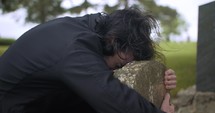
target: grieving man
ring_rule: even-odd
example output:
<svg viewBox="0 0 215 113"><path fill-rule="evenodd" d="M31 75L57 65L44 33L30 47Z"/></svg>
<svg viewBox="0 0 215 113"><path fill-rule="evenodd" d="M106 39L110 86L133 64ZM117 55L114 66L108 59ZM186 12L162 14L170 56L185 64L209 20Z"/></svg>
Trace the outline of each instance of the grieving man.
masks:
<svg viewBox="0 0 215 113"><path fill-rule="evenodd" d="M134 90L124 85L117 79L113 75L113 70L122 67L127 63L136 60L151 60L156 58L159 54L156 50L156 46L151 37L151 33L153 29L157 29L157 21L149 14L134 8L118 10L110 14L98 13L75 18L69 17L58 18L37 26L23 34L0 58L0 113L161 113L165 112L170 113L174 113L174 107L169 102L170 97L167 93L161 108L157 108ZM172 89L176 87L176 77L174 71L170 69L165 72L165 85L167 89Z"/></svg>

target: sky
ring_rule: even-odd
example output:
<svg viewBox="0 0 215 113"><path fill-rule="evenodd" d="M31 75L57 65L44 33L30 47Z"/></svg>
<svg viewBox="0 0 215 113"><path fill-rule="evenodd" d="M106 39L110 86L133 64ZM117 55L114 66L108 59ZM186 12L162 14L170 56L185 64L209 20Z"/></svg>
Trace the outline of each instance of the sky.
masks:
<svg viewBox="0 0 215 113"><path fill-rule="evenodd" d="M199 6L210 2L215 1L215 0L156 0L158 4L171 7L172 8L176 9L179 13L185 20L188 24L188 29L187 33L183 32L180 36L176 36L172 37L175 41L186 41L186 37L189 36L191 39L191 41L197 41L198 21L198 8ZM24 9L20 9L15 12L10 13L2 15L0 10L0 37L12 38L16 39L20 36L25 32L31 28L37 25L38 24L29 23L25 23L25 11ZM90 2L96 3L100 2L105 3L104 0L90 0ZM114 4L116 3L115 0L108 0L108 1L105 2L109 4ZM68 0L64 0L66 1L63 5L66 7L68 7L72 4L68 4ZM92 10L88 10L87 13L94 13L98 11ZM80 3L76 2L73 2L73 5L77 5ZM84 0L79 0L79 2L83 1ZM69 14L65 14L63 16L67 15ZM76 1L78 0L74 0ZM129 0L131 1L133 0Z"/></svg>

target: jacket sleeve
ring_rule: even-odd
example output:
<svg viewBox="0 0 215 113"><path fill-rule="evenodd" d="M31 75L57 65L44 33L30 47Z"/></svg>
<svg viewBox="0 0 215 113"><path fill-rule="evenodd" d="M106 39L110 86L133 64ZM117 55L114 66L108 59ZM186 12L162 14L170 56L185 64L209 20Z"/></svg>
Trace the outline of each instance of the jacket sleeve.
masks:
<svg viewBox="0 0 215 113"><path fill-rule="evenodd" d="M164 113L161 111L139 94L137 92L123 84L117 79L113 77L113 71L109 70L102 56L99 55L87 49L79 49L79 47L73 47L73 49L68 52L64 59L62 70L62 80L71 90L75 92L93 107L99 113Z"/></svg>

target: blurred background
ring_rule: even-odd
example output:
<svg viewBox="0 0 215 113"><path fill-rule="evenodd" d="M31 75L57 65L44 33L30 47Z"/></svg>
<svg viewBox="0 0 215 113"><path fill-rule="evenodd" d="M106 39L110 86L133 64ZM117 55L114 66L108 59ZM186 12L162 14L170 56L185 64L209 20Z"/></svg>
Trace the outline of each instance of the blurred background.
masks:
<svg viewBox="0 0 215 113"><path fill-rule="evenodd" d="M159 21L161 29L160 30L162 34L162 40L160 40L160 45L163 49L166 57L166 65L176 71L178 84L176 89L171 93L175 96L178 91L182 89L186 88L195 84L196 74L196 48L198 25L198 7L201 5L214 1L215 0L1 0L0 5L0 55L2 55L13 42L26 31L39 24L51 20L55 18L66 16L70 16L74 17L92 13L103 12L110 13L115 10L130 7L130 6L137 7L144 9L152 13Z"/></svg>

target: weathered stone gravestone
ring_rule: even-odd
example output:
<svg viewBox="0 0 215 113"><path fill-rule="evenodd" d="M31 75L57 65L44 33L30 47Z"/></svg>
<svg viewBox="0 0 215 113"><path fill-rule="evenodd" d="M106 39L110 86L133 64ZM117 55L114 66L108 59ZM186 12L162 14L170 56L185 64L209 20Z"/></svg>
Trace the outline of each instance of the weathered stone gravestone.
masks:
<svg viewBox="0 0 215 113"><path fill-rule="evenodd" d="M215 2L211 2L211 3L206 4L199 7L199 15L198 34L198 39L197 58L197 90L200 91L205 92L212 91L210 92L215 92Z"/></svg>
<svg viewBox="0 0 215 113"><path fill-rule="evenodd" d="M196 113L214 113L215 111L215 107L214 109L215 103L215 1L210 3L203 5L199 7L199 19L198 34L197 63L197 93L194 98L193 104Z"/></svg>
<svg viewBox="0 0 215 113"><path fill-rule="evenodd" d="M130 63L125 66L121 69L115 71L114 76L118 78L121 82L127 85L132 88L138 92L144 97L148 100L155 104L159 109L162 103L163 99L163 98L166 92L163 81L164 79L165 66L162 64L158 62L154 61L136 61L131 63Z"/></svg>
<svg viewBox="0 0 215 113"><path fill-rule="evenodd" d="M199 13L198 34L198 38L197 59L197 79L196 86L191 87L185 90L181 91L177 94L178 98L174 101L173 101L177 108L178 108L177 113L215 113L215 1L210 3L203 5L199 7Z"/></svg>

